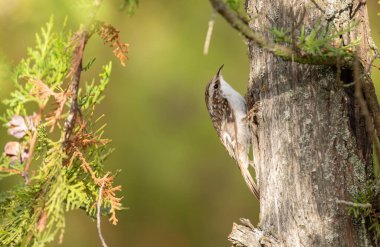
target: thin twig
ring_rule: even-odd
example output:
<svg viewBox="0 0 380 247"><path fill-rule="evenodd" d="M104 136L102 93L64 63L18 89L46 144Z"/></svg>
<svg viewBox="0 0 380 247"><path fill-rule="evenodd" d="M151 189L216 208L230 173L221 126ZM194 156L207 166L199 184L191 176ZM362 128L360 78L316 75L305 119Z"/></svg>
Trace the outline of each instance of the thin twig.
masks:
<svg viewBox="0 0 380 247"><path fill-rule="evenodd" d="M36 127L33 133L32 140L31 138L29 150L27 163L26 164L24 170L21 175L24 177L26 185L30 183L29 172L29 171L33 157L33 155L37 138L38 134L38 127L41 121L43 113L45 106L40 106L39 113L37 117L36 123Z"/></svg>
<svg viewBox="0 0 380 247"><path fill-rule="evenodd" d="M205 41L204 46L203 54L206 55L208 54L210 42L211 40L213 29L215 22L216 13L214 9L213 8L210 19L208 23L208 28Z"/></svg>
<svg viewBox="0 0 380 247"><path fill-rule="evenodd" d="M103 247L107 247L108 245L106 243L102 234L101 227L101 206L102 194L105 182L105 179L103 179L102 183L99 189L99 193L97 205L97 223L98 235L101 241Z"/></svg>
<svg viewBox="0 0 380 247"><path fill-rule="evenodd" d="M366 208L372 208L372 205L369 203L361 204L363 203L358 203L347 201L337 199L336 201L337 203L346 205L355 207Z"/></svg>
<svg viewBox="0 0 380 247"><path fill-rule="evenodd" d="M0 172L13 173L20 175L23 173L19 171L20 170L10 168L2 167L0 165Z"/></svg>

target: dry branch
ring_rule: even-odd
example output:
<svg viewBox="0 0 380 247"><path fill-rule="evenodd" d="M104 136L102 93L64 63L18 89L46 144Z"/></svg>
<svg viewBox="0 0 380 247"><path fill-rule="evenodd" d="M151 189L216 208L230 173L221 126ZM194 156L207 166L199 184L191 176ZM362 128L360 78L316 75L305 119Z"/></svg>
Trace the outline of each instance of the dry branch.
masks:
<svg viewBox="0 0 380 247"><path fill-rule="evenodd" d="M248 219L241 219L241 222L246 225L239 225L235 223L233 225L232 231L229 236L228 239L234 246L239 247L274 247L278 246L277 241L274 237L270 236L257 228L253 228L250 223Z"/></svg>
<svg viewBox="0 0 380 247"><path fill-rule="evenodd" d="M103 190L105 184L105 180L104 179L99 189L99 192L97 206L97 223L98 235L101 241L103 247L108 247L102 234L101 225L101 206Z"/></svg>
<svg viewBox="0 0 380 247"><path fill-rule="evenodd" d="M208 24L208 28L204 44L203 54L206 55L208 54L209 48L210 43L213 30L213 29L215 22L215 10L213 10L209 21Z"/></svg>
<svg viewBox="0 0 380 247"><path fill-rule="evenodd" d="M24 170L21 175L24 177L26 185L27 183L28 185L30 181L29 176L29 171L33 157L35 146L37 140L37 136L38 132L36 128L34 131L29 145L30 145L29 150L28 159L26 164ZM45 106L40 106L39 113L37 117L36 124L38 127L42 118L43 113Z"/></svg>
<svg viewBox="0 0 380 247"><path fill-rule="evenodd" d="M66 146L69 140L74 128L77 115L80 110L78 104L78 96L80 80L82 69L82 62L84 50L88 39L88 35L87 31L83 30L75 34L73 40L75 46L73 54L73 58L70 70L67 76L72 78L70 87L71 95L71 99L70 110L67 118L65 124L66 131L65 135L64 146Z"/></svg>

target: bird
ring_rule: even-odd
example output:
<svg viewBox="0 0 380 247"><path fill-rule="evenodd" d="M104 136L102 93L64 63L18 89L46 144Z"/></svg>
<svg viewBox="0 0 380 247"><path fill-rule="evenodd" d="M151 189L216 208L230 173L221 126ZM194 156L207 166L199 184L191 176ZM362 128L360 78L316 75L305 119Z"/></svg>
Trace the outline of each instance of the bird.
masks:
<svg viewBox="0 0 380 247"><path fill-rule="evenodd" d="M259 200L260 196L258 188L248 169L253 163L249 158L249 151L251 143L251 138L248 120L247 119L247 107L246 100L224 80L222 74L223 64L219 69L217 73L207 85L205 91L205 101L211 120L219 138L230 156L235 160L248 187L254 196Z"/></svg>

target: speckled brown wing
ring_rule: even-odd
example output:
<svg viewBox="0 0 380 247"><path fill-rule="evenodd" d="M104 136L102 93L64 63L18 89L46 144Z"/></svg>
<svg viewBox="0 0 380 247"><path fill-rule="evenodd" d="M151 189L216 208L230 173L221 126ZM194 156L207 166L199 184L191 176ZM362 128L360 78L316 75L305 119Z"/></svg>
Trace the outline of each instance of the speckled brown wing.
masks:
<svg viewBox="0 0 380 247"><path fill-rule="evenodd" d="M235 117L231 108L227 100L223 97L219 97L215 95L212 99L219 102L211 102L212 109L209 109L211 120L212 118L213 125L217 133L219 138L231 157L236 160L235 154L235 150L237 142L237 133Z"/></svg>

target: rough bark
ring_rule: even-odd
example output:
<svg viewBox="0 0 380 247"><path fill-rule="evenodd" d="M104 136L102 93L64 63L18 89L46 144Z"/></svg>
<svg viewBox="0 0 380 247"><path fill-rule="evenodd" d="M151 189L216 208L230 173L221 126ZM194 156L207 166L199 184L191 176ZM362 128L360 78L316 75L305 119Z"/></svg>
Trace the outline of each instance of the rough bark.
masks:
<svg viewBox="0 0 380 247"><path fill-rule="evenodd" d="M336 68L324 66L303 65L285 61L257 47L251 41L249 45L250 77L247 96L249 109L260 101L260 106L252 124L256 126L253 135L254 162L261 196L260 201L260 218L259 227L263 235L272 236L276 241L263 246L370 246L374 244L366 226L348 215L347 205L339 202L344 201L353 201L353 197L360 191L366 188L366 183L373 177L371 141L366 132L364 120L361 116L352 88L343 87L338 79L345 83L353 82L351 69L343 69L339 79ZM354 19L359 20L359 27L341 38L346 45L355 37L363 37L358 57L363 61L368 61L369 47L368 18L364 1L351 0L319 1L281 0L276 1L260 0L247 0L247 11L252 20L249 27L267 34L267 27L292 29L305 6L306 14L303 23L308 30L318 27L317 21L322 19L322 25L329 23L340 29L345 27ZM255 229L247 227L241 228L235 227L231 236L254 236ZM235 239L234 246L257 246L260 237L243 244Z"/></svg>

